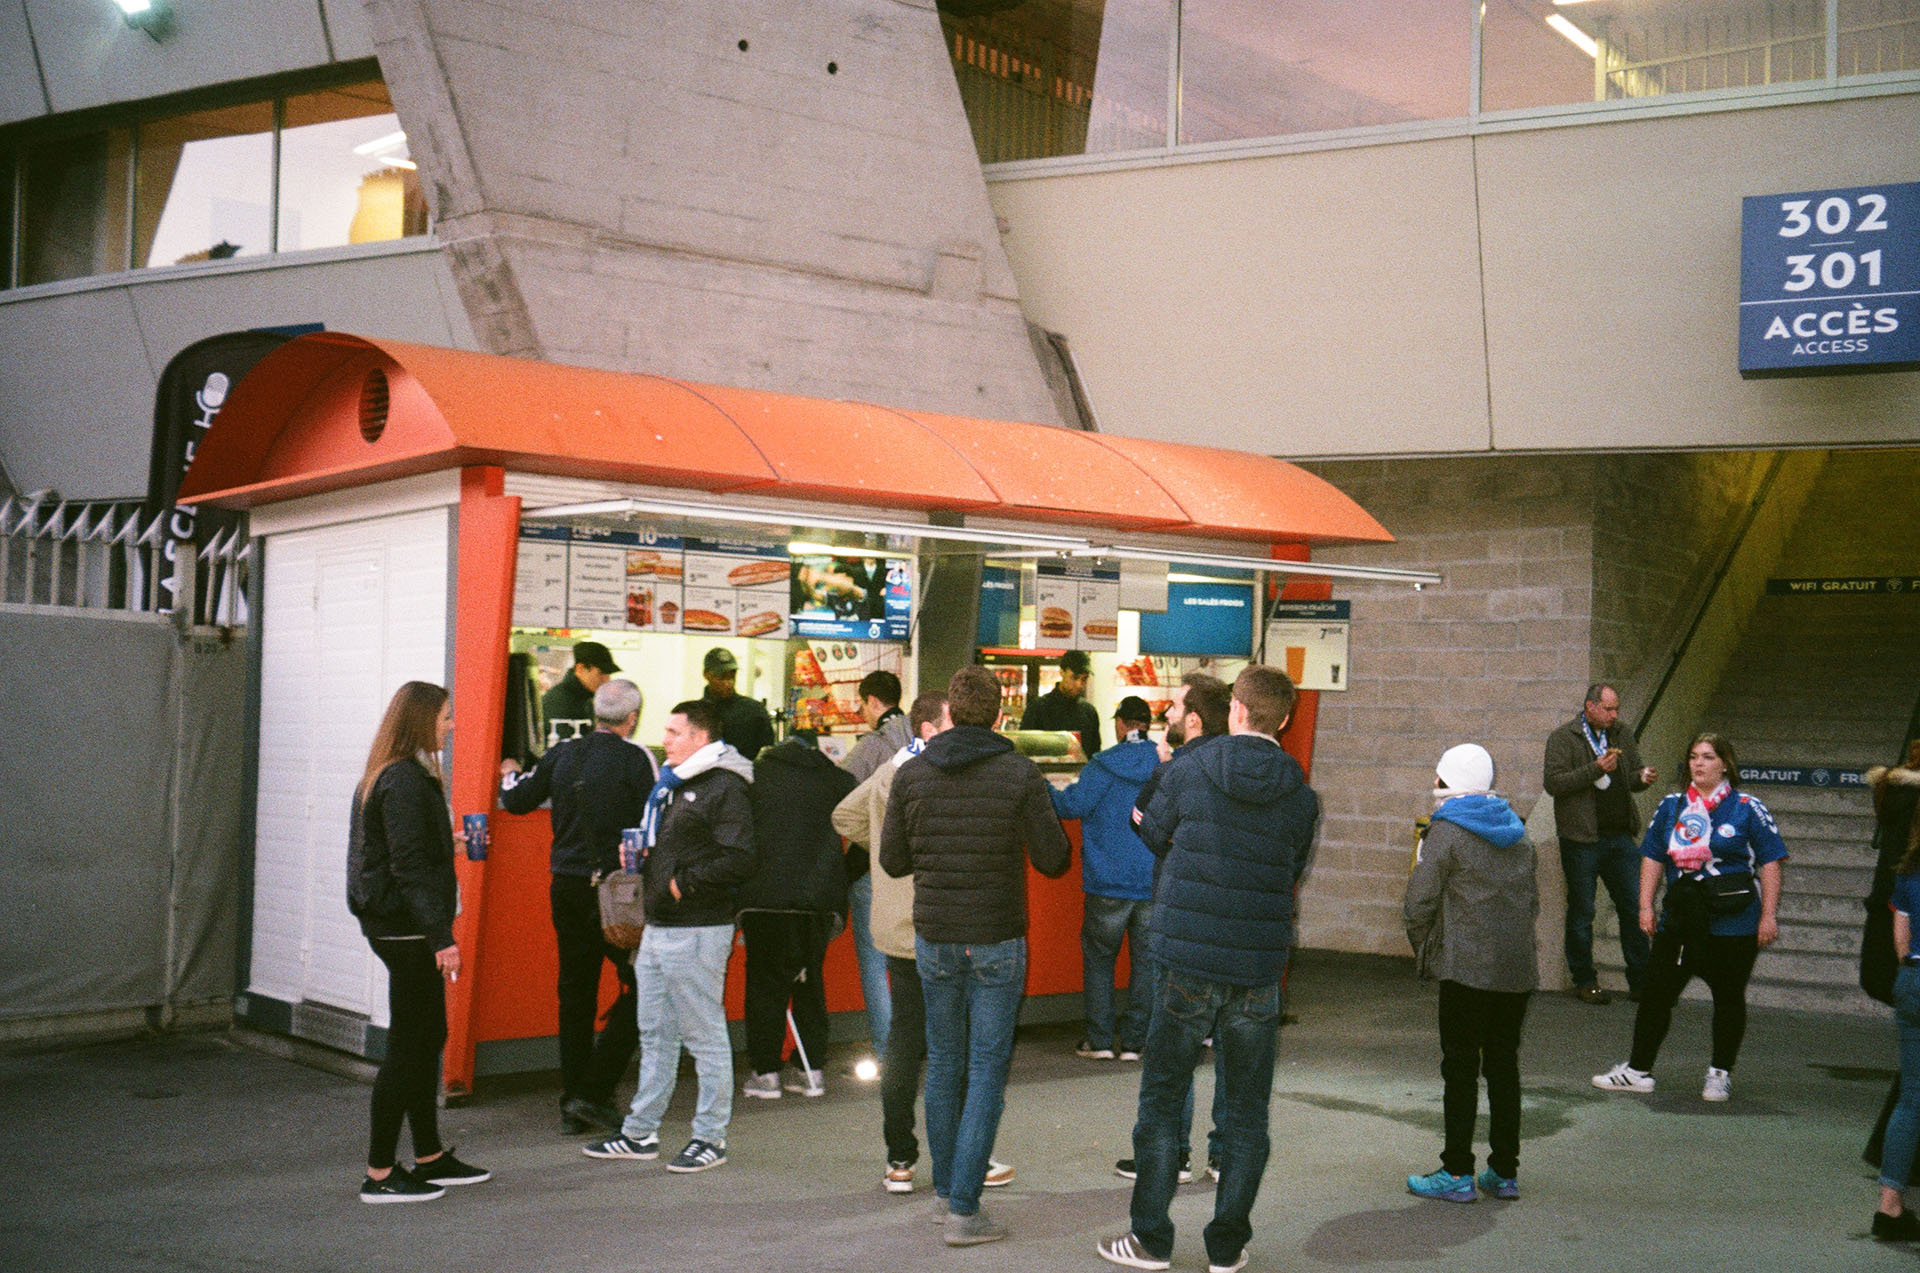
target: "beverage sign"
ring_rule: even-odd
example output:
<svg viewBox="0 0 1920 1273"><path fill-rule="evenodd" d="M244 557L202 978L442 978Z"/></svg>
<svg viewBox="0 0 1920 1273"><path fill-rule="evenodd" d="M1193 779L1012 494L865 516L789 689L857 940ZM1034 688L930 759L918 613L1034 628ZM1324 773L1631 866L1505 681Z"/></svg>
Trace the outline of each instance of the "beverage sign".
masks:
<svg viewBox="0 0 1920 1273"><path fill-rule="evenodd" d="M1281 667L1300 690L1346 691L1350 683L1349 642L1351 614L1349 601L1277 602L1266 635L1266 662Z"/></svg>
<svg viewBox="0 0 1920 1273"><path fill-rule="evenodd" d="M1786 376L1852 369L1878 370L1920 367L1920 183L1897 184L1750 197L1743 200L1739 368L1744 377Z"/></svg>

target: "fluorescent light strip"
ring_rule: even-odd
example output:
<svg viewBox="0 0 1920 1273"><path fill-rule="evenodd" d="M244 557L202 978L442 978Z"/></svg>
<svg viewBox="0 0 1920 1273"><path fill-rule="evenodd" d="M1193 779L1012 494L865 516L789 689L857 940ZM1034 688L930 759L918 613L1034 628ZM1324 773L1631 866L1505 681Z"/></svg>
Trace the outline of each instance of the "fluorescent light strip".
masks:
<svg viewBox="0 0 1920 1273"><path fill-rule="evenodd" d="M1582 50L1587 56L1597 58L1599 51L1598 43L1563 15L1555 13L1549 15L1544 19L1546 24Z"/></svg>
<svg viewBox="0 0 1920 1273"><path fill-rule="evenodd" d="M394 149L406 143L407 137L405 131L397 131L353 147L353 153L365 156L372 155L380 151Z"/></svg>
<svg viewBox="0 0 1920 1273"><path fill-rule="evenodd" d="M840 531L995 545L1042 548L1055 552L1067 552L1092 547L1086 538L937 526L920 523L903 523L815 516L807 513L732 508L668 501L621 499L532 510L522 516L538 520L574 517L637 514L686 517L727 523Z"/></svg>

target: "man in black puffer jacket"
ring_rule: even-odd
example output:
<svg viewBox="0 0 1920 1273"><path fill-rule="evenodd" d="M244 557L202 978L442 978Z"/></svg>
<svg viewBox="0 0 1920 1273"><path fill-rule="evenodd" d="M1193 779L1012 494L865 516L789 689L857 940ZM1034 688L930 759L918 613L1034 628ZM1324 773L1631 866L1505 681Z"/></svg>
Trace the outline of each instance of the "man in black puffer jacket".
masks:
<svg viewBox="0 0 1920 1273"><path fill-rule="evenodd" d="M924 988L928 1045L925 1103L937 1205L948 1213L945 1241L958 1247L996 1240L1007 1235L978 1205L1002 1107L1016 1019L1025 984L1027 915L1026 860L1049 878L1065 874L1071 848L1052 806L1049 787L1036 766L992 728L1000 715L1001 684L985 667L967 666L955 673L947 689L953 729L937 734L896 772L882 830L879 863L894 878L913 875L916 960Z"/></svg>
<svg viewBox="0 0 1920 1273"><path fill-rule="evenodd" d="M1294 889L1311 844L1319 805L1298 764L1276 741L1293 711L1294 687L1283 672L1254 665L1235 678L1227 737L1181 752L1166 769L1139 826L1141 838L1163 860L1150 926L1150 945L1161 976L1145 1052L1134 1143L1137 1172L1129 1232L1101 1241L1098 1252L1110 1262L1145 1269L1167 1269L1175 1238L1169 1211L1177 1180L1183 1096L1206 1036L1213 1038L1227 1093L1217 1108L1220 1168L1214 1218L1203 1233L1212 1268L1240 1269L1250 1231L1248 1219L1269 1152L1268 1109L1281 1005L1280 984L1294 938Z"/></svg>
<svg viewBox="0 0 1920 1273"><path fill-rule="evenodd" d="M755 873L736 893L740 927L746 945L744 1022L748 1056L754 1072L742 1088L746 1096L777 1100L782 1095L786 1012L790 1004L804 1062L784 1078L784 1088L813 1098L826 1094L822 1066L828 1035L828 1018L821 976L827 944L846 918L847 884L842 840L832 824L832 810L858 785L855 777L823 755L812 732L803 730L761 753L754 763L752 803L758 863Z"/></svg>

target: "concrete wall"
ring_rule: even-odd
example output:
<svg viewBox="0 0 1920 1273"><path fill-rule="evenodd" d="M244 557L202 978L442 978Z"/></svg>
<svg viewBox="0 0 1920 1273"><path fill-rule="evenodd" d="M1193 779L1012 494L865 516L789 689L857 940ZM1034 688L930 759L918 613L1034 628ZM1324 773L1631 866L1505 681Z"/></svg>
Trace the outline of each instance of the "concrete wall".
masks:
<svg viewBox="0 0 1920 1273"><path fill-rule="evenodd" d="M255 258L226 265L134 272L19 292L0 292L0 462L20 490L53 489L72 499L136 498L146 493L155 394L160 374L177 351L207 336L238 329L319 322L331 329L458 348L474 348L474 339L442 253L430 240L413 240L386 249Z"/></svg>
<svg viewBox="0 0 1920 1273"><path fill-rule="evenodd" d="M1352 689L1321 695L1313 778L1326 806L1315 863L1301 894L1301 942L1308 947L1407 954L1399 912L1414 842L1413 820L1431 809L1433 766L1447 746L1470 740L1486 746L1495 759L1499 788L1524 816L1540 795L1540 761L1545 735L1566 716L1589 676L1595 461L1584 458L1496 457L1409 462L1328 462L1308 466L1358 500L1394 531L1400 542L1389 546L1328 550L1315 557L1340 562L1413 564L1445 573L1444 585L1420 593L1403 586L1340 583L1335 594L1353 600ZM1541 855L1542 893L1559 889L1552 851Z"/></svg>
<svg viewBox="0 0 1920 1273"><path fill-rule="evenodd" d="M1920 406L1920 373L1747 382L1737 375L1740 198L1747 195L1920 179L1920 149L1887 141L1920 135L1920 94L1634 120L1130 170L996 179L989 187L1028 315L1070 338L1103 430L1134 436L1207 442L1287 456L1408 455L1486 450L1760 447L1897 442L1912 438Z"/></svg>
<svg viewBox="0 0 1920 1273"><path fill-rule="evenodd" d="M932 0L827 0L800 8L778 0L556 6L536 0L368 0L379 57L481 345L488 350L585 365L997 418L1057 421L996 230Z"/></svg>

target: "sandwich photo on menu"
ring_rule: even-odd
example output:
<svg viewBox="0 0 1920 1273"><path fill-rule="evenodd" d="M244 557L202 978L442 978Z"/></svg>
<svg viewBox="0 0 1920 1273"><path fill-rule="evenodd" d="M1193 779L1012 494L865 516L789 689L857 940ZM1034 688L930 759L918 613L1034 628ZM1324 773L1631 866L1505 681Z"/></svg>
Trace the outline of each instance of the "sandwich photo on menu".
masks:
<svg viewBox="0 0 1920 1273"><path fill-rule="evenodd" d="M1056 606L1045 606L1040 608L1039 621L1039 634L1044 638L1066 639L1072 637L1074 630L1073 615L1066 609Z"/></svg>

